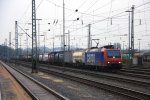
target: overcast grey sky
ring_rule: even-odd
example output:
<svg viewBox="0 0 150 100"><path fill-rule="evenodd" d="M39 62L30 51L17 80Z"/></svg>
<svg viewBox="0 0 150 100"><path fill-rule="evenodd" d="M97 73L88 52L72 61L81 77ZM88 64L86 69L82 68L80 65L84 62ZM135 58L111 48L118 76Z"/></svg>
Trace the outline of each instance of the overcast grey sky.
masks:
<svg viewBox="0 0 150 100"><path fill-rule="evenodd" d="M150 2L149 0L65 0L65 7L66 33L70 30L71 40L71 45L78 47L82 47L87 48L87 35L88 29L87 25L91 23L91 29L92 39L100 39L100 46L110 43L114 43L118 42L122 44L125 40L124 44L128 47L128 14L125 10L131 10L131 5L135 5L135 32L135 48L138 48L139 38L141 39L141 49L148 49L148 44L150 44ZM12 32L12 41L14 44L15 28L15 21L18 21L18 25L25 29L29 29L28 33L31 35L31 25L26 24L31 22L31 0L1 0L0 3L0 43L3 44L6 37L8 39L9 32ZM55 47L60 47L61 40L59 36L62 35L62 0L36 0L37 14L37 18L43 19L40 22L40 34L46 34L46 47L52 47L52 38L55 37ZM23 49L25 47L25 35L23 35L21 40ZM44 44L43 39L41 36L40 41L41 46ZM19 33L24 33L19 28L18 29ZM29 44L31 48L31 38ZM78 8L78 12L74 11ZM49 21L52 24L48 25ZM49 33L48 29L52 30ZM80 20L76 20L77 17ZM93 42L93 47L95 44ZM56 24L57 19L58 23Z"/></svg>

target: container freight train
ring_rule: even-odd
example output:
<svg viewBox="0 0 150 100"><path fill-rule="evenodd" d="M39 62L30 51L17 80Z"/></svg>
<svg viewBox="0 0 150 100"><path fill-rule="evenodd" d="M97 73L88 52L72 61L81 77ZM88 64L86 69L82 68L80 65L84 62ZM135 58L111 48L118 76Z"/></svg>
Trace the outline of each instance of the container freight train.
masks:
<svg viewBox="0 0 150 100"><path fill-rule="evenodd" d="M120 49L116 49L112 46L114 45L108 45L110 46L106 46L99 48L92 49L88 50L72 51L68 51L62 52L63 51L57 52L51 52L46 54L40 55L39 56L39 62L41 63L45 63L55 65L62 65L63 63L67 66L82 67L87 68L91 67L97 69L113 69L118 70L122 68L122 60L121 51ZM25 57L23 56L22 60L29 61L24 58L32 58L30 57Z"/></svg>

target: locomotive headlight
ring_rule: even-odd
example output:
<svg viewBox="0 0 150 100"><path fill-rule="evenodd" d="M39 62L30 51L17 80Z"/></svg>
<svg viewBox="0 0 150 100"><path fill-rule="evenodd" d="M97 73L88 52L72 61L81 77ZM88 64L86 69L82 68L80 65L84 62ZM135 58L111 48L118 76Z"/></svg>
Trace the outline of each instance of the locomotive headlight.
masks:
<svg viewBox="0 0 150 100"><path fill-rule="evenodd" d="M118 63L121 64L121 62Z"/></svg>
<svg viewBox="0 0 150 100"><path fill-rule="evenodd" d="M109 61L108 64L110 63Z"/></svg>

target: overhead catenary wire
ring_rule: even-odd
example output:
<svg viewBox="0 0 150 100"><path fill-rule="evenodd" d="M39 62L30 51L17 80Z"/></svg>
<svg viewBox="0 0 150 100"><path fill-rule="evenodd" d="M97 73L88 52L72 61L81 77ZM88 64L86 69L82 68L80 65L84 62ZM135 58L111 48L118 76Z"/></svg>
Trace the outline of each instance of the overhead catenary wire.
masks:
<svg viewBox="0 0 150 100"><path fill-rule="evenodd" d="M118 19L121 19L123 16L127 16L128 14L127 13L125 14L125 12L121 14L118 14L116 17L115 14L112 15L110 14L111 16L106 17L104 16L105 17L99 20L95 20L93 21L92 25L97 24L103 21L108 21L109 24L109 21L108 20L110 19L110 17L114 18L112 20L119 18ZM74 28L74 31L77 29L77 30L81 28L82 29L82 28L85 28L86 26L85 24L83 25L84 27L77 27L77 28ZM74 23L70 25L70 27L66 27L66 28L72 28L72 26ZM146 4L143 4L138 7L140 7L146 5ZM91 15L95 17L95 15L94 14L89 14L89 15ZM78 25L78 23L75 23L75 26ZM137 13L142 13L142 11L138 12ZM85 14L87 14L88 15L88 13L86 11ZM69 22L69 20L66 20L66 22ZM144 12L145 10L143 10L143 13L146 13ZM70 21L75 22L75 21L71 20ZM41 25L46 25L46 24L41 24ZM113 12L114 10L110 12L110 13ZM135 20L138 20L138 19L135 19ZM145 22L147 22L146 19ZM56 28L56 29L59 29L59 28ZM74 10L72 10L74 12ZM86 18L86 16L84 18ZM90 16L88 16L89 18ZM141 20L143 20L142 18ZM43 1L43 0L40 0ZM105 20L102 19L105 19ZM109 13L107 12L107 13ZM149 3L148 4L149 4ZM122 11L122 10L121 10ZM148 10L147 10L148 11ZM136 14L136 13L135 14ZM113 16L114 15L114 16ZM106 18L106 19L105 18ZM127 19L127 18L126 19ZM86 19L85 19L86 20ZM86 23L87 24L87 23Z"/></svg>
<svg viewBox="0 0 150 100"><path fill-rule="evenodd" d="M85 0L77 9L79 10L88 0ZM68 17L74 14L75 12L76 11L73 12L66 17Z"/></svg>
<svg viewBox="0 0 150 100"><path fill-rule="evenodd" d="M138 8L144 6L148 4L150 4L150 2L146 2L142 4L135 7L136 8Z"/></svg>
<svg viewBox="0 0 150 100"><path fill-rule="evenodd" d="M31 0L23 14L18 21L22 21L21 20L28 11L31 5Z"/></svg>
<svg viewBox="0 0 150 100"><path fill-rule="evenodd" d="M140 7L144 5L149 4L149 2L145 3L137 7ZM112 17L116 17L114 16L119 15L119 14L117 14L113 16L110 16ZM107 17L106 17L105 16L106 20L110 18L110 17ZM125 11L123 11L120 13L121 15L121 13L125 13ZM88 15L87 12L86 15ZM84 14L86 13L81 13ZM94 9L93 11L95 11ZM128 15L127 13L126 15ZM79 11L79 13L80 13L80 12ZM94 23L93 22L93 24L94 24Z"/></svg>
<svg viewBox="0 0 150 100"><path fill-rule="evenodd" d="M124 15L125 16L128 14ZM113 17L114 17L114 16L113 15ZM120 17L120 16L119 15L119 17Z"/></svg>
<svg viewBox="0 0 150 100"><path fill-rule="evenodd" d="M86 12L94 6L99 0L97 0L84 12Z"/></svg>
<svg viewBox="0 0 150 100"><path fill-rule="evenodd" d="M58 6L59 7L63 7L49 0L46 0L49 2L54 5ZM137 8L150 3L150 2L146 2L146 3L140 5L135 8ZM41 0L40 4L36 7L38 8L40 6L43 1L44 0ZM108 2L108 4L107 2L105 6L111 3L112 2ZM67 8L64 9L68 9L74 12L74 10ZM28 9L30 5L28 5L27 9ZM87 1L88 0L85 0L83 3ZM87 13L83 13L81 14L85 14ZM92 10L94 11L98 10L96 9L97 10ZM88 15L90 15L89 13ZM96 0L96 2L97 2L97 1ZM100 8L99 7L99 9L100 9ZM79 11L79 13L80 13L80 12Z"/></svg>
<svg viewBox="0 0 150 100"><path fill-rule="evenodd" d="M36 6L36 11L37 11L39 7L40 7L44 0L41 0L37 7ZM28 24L31 19L31 17L29 17L24 26L22 27L24 27Z"/></svg>
<svg viewBox="0 0 150 100"><path fill-rule="evenodd" d="M46 1L48 1L55 5L57 5L58 7L62 7L54 3L49 0ZM92 14L83 13L81 14L85 14L93 16ZM40 1L42 2L43 0ZM74 11L73 9L72 11ZM101 15L100 17L102 17ZM39 3L39 5L40 5L40 4ZM71 9L70 8L70 10L71 10ZM80 13L80 12L79 11L79 13ZM72 24L71 23L71 25L72 25Z"/></svg>
<svg viewBox="0 0 150 100"><path fill-rule="evenodd" d="M95 34L93 35L98 35L107 33L108 32L106 32L101 33ZM82 27L78 28L75 30L70 32L74 32L74 31L82 29ZM127 29L129 27L124 27L126 28L120 28L119 30ZM114 29L116 30L110 31L109 32L113 32L118 31L118 29ZM135 24L135 27L140 26L138 23L136 26ZM85 25L84 28L86 27Z"/></svg>
<svg viewBox="0 0 150 100"><path fill-rule="evenodd" d="M123 13L126 13L124 11L115 15L111 16L113 18L125 16L129 15L127 14L119 16L116 16ZM107 20L109 17L103 20L97 20L95 23L97 23L97 21L99 22ZM71 26L70 24L69 26ZM135 20L136 20L136 19L135 18ZM138 20L138 19L137 18L137 20ZM68 28L69 28L69 27L68 26Z"/></svg>

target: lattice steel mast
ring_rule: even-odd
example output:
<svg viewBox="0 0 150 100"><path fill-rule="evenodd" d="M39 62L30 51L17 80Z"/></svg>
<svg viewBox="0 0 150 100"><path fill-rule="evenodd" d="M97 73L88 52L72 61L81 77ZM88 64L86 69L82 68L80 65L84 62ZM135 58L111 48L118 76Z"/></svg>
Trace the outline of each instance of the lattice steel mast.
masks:
<svg viewBox="0 0 150 100"><path fill-rule="evenodd" d="M32 73L37 73L38 72L37 63L37 42L36 29L36 13L35 0L32 0Z"/></svg>
<svg viewBox="0 0 150 100"><path fill-rule="evenodd" d="M132 15L131 28L131 55L133 60L134 52L134 5L130 8L132 9L131 13L132 11Z"/></svg>
<svg viewBox="0 0 150 100"><path fill-rule="evenodd" d="M65 47L66 46L65 43L65 4L64 0L63 1L63 59L64 59ZM64 60L63 61L63 67L64 65Z"/></svg>
<svg viewBox="0 0 150 100"><path fill-rule="evenodd" d="M91 24L88 24L88 50L90 50L91 46Z"/></svg>
<svg viewBox="0 0 150 100"><path fill-rule="evenodd" d="M18 59L18 24L16 20L15 23L15 58Z"/></svg>

